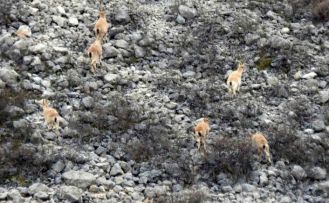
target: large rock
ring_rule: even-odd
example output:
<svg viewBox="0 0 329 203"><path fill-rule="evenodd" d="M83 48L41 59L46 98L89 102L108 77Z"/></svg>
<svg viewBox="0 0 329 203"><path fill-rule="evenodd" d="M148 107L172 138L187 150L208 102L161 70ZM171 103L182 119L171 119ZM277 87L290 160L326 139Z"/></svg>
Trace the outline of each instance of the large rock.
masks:
<svg viewBox="0 0 329 203"><path fill-rule="evenodd" d="M143 58L145 56L145 52L144 48L141 47L137 45L134 45L135 56L138 58Z"/></svg>
<svg viewBox="0 0 329 203"><path fill-rule="evenodd" d="M321 119L317 119L313 121L312 124L312 128L317 132L324 130L326 127L324 121Z"/></svg>
<svg viewBox="0 0 329 203"><path fill-rule="evenodd" d="M323 181L325 182L320 182L318 185L318 189L321 190L325 192L329 192L329 181Z"/></svg>
<svg viewBox="0 0 329 203"><path fill-rule="evenodd" d="M7 198L8 192L6 189L2 188L0 188L0 200L5 200Z"/></svg>
<svg viewBox="0 0 329 203"><path fill-rule="evenodd" d="M292 168L292 169L291 173L293 177L294 177L298 180L301 180L307 176L305 171L302 167L298 165L294 165Z"/></svg>
<svg viewBox="0 0 329 203"><path fill-rule="evenodd" d="M127 41L120 39L122 40L118 40L115 42L115 46L119 48L121 48L127 50L129 46L129 43Z"/></svg>
<svg viewBox="0 0 329 203"><path fill-rule="evenodd" d="M44 43L40 43L36 45L31 47L30 47L29 51L33 52L34 53L44 53L47 49L47 44Z"/></svg>
<svg viewBox="0 0 329 203"><path fill-rule="evenodd" d="M187 6L183 5L180 5L178 9L179 10L179 14L183 17L187 19L191 19L195 17L197 14L197 12L195 8L191 8Z"/></svg>
<svg viewBox="0 0 329 203"><path fill-rule="evenodd" d="M74 186L67 186L63 185L65 186L61 186L59 190L59 198L65 200L67 200L71 202L80 202L83 190L79 188Z"/></svg>
<svg viewBox="0 0 329 203"><path fill-rule="evenodd" d="M326 169L325 169L318 167L314 167L310 170L309 177L310 177L314 179L319 180L326 179L327 174Z"/></svg>
<svg viewBox="0 0 329 203"><path fill-rule="evenodd" d="M105 81L106 81L112 84L117 82L119 78L120 77L116 74L113 74L109 73L104 76Z"/></svg>
<svg viewBox="0 0 329 203"><path fill-rule="evenodd" d="M95 183L96 179L96 177L92 174L87 172L81 171L77 171L71 170L67 172L66 172L62 175L62 179L63 177L65 183L82 188L86 188L92 184Z"/></svg>
<svg viewBox="0 0 329 203"><path fill-rule="evenodd" d="M0 68L0 79L4 82L10 84L16 83L19 76L19 74L14 70L12 69L14 68L7 67L3 67L5 68Z"/></svg>
<svg viewBox="0 0 329 203"><path fill-rule="evenodd" d="M120 54L119 50L112 46L110 43L107 43L103 45L103 57L106 58L112 58L118 56L119 52Z"/></svg>
<svg viewBox="0 0 329 203"><path fill-rule="evenodd" d="M285 39L284 38L280 36L275 35L270 38L271 47L281 49L286 49L290 48L291 44L291 42L289 40Z"/></svg>
<svg viewBox="0 0 329 203"><path fill-rule="evenodd" d="M28 189L28 193L31 195L35 194L39 192L43 192L47 193L51 191L51 189L46 185L42 183L35 183L31 185Z"/></svg>
<svg viewBox="0 0 329 203"><path fill-rule="evenodd" d="M128 23L130 20L129 11L127 7L123 6L124 7L119 8L116 14L115 15L115 20L119 22Z"/></svg>
<svg viewBox="0 0 329 203"><path fill-rule="evenodd" d="M329 101L329 90L322 90L324 91L320 91L318 97L318 102L321 103L327 103L325 102Z"/></svg>

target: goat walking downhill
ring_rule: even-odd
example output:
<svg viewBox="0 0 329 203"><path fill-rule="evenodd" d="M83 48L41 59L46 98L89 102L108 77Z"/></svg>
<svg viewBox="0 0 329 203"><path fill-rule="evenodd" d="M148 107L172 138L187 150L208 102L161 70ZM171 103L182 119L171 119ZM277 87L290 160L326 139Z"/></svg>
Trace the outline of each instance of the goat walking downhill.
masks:
<svg viewBox="0 0 329 203"><path fill-rule="evenodd" d="M233 93L233 95L236 95L236 92L240 92L241 80L242 75L245 68L245 65L241 63L239 63L238 69L232 72L229 76L227 80L227 84L230 93Z"/></svg>
<svg viewBox="0 0 329 203"><path fill-rule="evenodd" d="M251 136L252 143L255 148L257 148L259 156L260 157L262 157L262 155L265 155L266 158L269 163L272 163L270 152L269 145L267 140L265 136L261 133L258 132L252 135Z"/></svg>
<svg viewBox="0 0 329 203"><path fill-rule="evenodd" d="M102 8L99 13L99 18L96 22L94 30L97 38L104 40L104 39L106 36L108 31L109 25L106 18L106 13L104 9Z"/></svg>
<svg viewBox="0 0 329 203"><path fill-rule="evenodd" d="M96 72L97 64L101 65L102 49L102 42L100 38L97 38L90 46L88 49L88 56L90 57L91 61L91 69L92 73L94 73Z"/></svg>
<svg viewBox="0 0 329 203"><path fill-rule="evenodd" d="M208 137L210 129L209 123L209 119L206 117L200 122L196 125L195 130L195 138L197 143L198 149L199 150L201 150L201 146L203 146L203 149L206 153L206 141Z"/></svg>
<svg viewBox="0 0 329 203"><path fill-rule="evenodd" d="M59 121L61 117L59 115L58 111L55 109L49 106L49 101L45 99L42 99L40 102L43 109L43 115L46 123L48 127L48 129L54 129L58 130L59 128Z"/></svg>

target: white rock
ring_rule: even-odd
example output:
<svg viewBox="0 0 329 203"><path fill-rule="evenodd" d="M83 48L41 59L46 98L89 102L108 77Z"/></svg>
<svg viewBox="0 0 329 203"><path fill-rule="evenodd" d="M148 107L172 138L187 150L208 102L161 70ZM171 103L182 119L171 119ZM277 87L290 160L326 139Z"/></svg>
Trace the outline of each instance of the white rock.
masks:
<svg viewBox="0 0 329 203"><path fill-rule="evenodd" d="M281 33L285 34L290 32L290 29L287 27L285 27L281 29Z"/></svg>
<svg viewBox="0 0 329 203"><path fill-rule="evenodd" d="M70 17L69 20L69 24L73 26L77 26L79 23L77 18L75 17Z"/></svg>
<svg viewBox="0 0 329 203"><path fill-rule="evenodd" d="M302 76L303 79L311 79L317 76L318 75L314 72L309 72L311 73L308 73Z"/></svg>

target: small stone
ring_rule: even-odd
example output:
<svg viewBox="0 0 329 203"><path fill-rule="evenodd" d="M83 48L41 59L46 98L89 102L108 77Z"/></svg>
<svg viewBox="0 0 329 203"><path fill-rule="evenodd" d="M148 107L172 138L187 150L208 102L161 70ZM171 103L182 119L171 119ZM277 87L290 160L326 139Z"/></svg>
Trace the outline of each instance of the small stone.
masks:
<svg viewBox="0 0 329 203"><path fill-rule="evenodd" d="M75 17L70 17L68 23L69 21L69 24L73 26L77 26L79 23L77 18Z"/></svg>
<svg viewBox="0 0 329 203"><path fill-rule="evenodd" d="M183 5L180 5L178 9L181 16L182 16L187 19L191 19L195 17L197 14L197 12L195 8L191 8L187 6Z"/></svg>
<svg viewBox="0 0 329 203"><path fill-rule="evenodd" d="M114 164L114 165L111 170L110 173L111 176L115 176L124 174L124 173L119 163L118 163Z"/></svg>
<svg viewBox="0 0 329 203"><path fill-rule="evenodd" d="M64 161L60 160L58 161L52 166L52 170L53 170L58 173L62 171L65 167L65 165Z"/></svg>
<svg viewBox="0 0 329 203"><path fill-rule="evenodd" d="M329 90L322 90L324 91L320 91L319 94L318 99L319 103L322 103L323 104L327 102L328 100L329 102Z"/></svg>
<svg viewBox="0 0 329 203"><path fill-rule="evenodd" d="M297 80L298 80L302 78L302 72L301 71L297 71L294 75L294 79Z"/></svg>
<svg viewBox="0 0 329 203"><path fill-rule="evenodd" d="M309 177L310 177L314 179L319 180L326 179L327 174L326 169L325 169L318 167L314 167L310 170Z"/></svg>
<svg viewBox="0 0 329 203"><path fill-rule="evenodd" d="M44 43L40 43L36 45L31 47L30 48L29 50L34 53L44 53L47 49L47 45Z"/></svg>
<svg viewBox="0 0 329 203"><path fill-rule="evenodd" d="M324 121L321 119L317 119L316 121L315 119L312 123L312 128L317 132L319 132L325 129L326 127Z"/></svg>
<svg viewBox="0 0 329 203"><path fill-rule="evenodd" d="M282 34L286 34L290 32L290 29L287 27L285 27L281 29L281 32Z"/></svg>
<svg viewBox="0 0 329 203"><path fill-rule="evenodd" d="M65 18L64 18L60 16L53 16L52 19L58 26L63 27L65 23Z"/></svg>
<svg viewBox="0 0 329 203"><path fill-rule="evenodd" d="M28 189L28 193L32 195L38 192L50 192L50 191L49 187L42 183L35 183L31 185Z"/></svg>
<svg viewBox="0 0 329 203"><path fill-rule="evenodd" d="M224 193L231 192L233 190L231 186L229 184L228 186L224 186L223 185L222 190Z"/></svg>
<svg viewBox="0 0 329 203"><path fill-rule="evenodd" d="M0 200L5 200L7 197L8 193L6 189L2 188L0 188Z"/></svg>
<svg viewBox="0 0 329 203"><path fill-rule="evenodd" d="M288 40L280 36L276 35L275 35L270 38L271 47L279 49L286 49L290 48L291 44L292 43Z"/></svg>
<svg viewBox="0 0 329 203"><path fill-rule="evenodd" d="M115 15L115 20L119 22L127 23L131 20L129 14L128 8L124 6L120 8L119 8L116 14Z"/></svg>
<svg viewBox="0 0 329 203"><path fill-rule="evenodd" d="M127 41L123 40L117 40L115 43L115 45L116 47L124 49L128 49L129 43Z"/></svg>
<svg viewBox="0 0 329 203"><path fill-rule="evenodd" d="M34 196L36 199L45 200L49 199L49 195L45 192L40 191L35 194L34 195Z"/></svg>
<svg viewBox="0 0 329 203"><path fill-rule="evenodd" d="M146 54L144 48L140 47L141 46L134 45L135 56L138 58L143 58L145 55Z"/></svg>
<svg viewBox="0 0 329 203"><path fill-rule="evenodd" d="M85 106L83 107L90 108L93 106L94 102L94 98L90 96L86 96L88 97L84 97L82 100L82 104Z"/></svg>
<svg viewBox="0 0 329 203"><path fill-rule="evenodd" d="M111 83L112 84L117 82L119 78L119 76L115 74L113 74L109 73L104 76L105 81Z"/></svg>
<svg viewBox="0 0 329 203"><path fill-rule="evenodd" d="M322 191L329 192L329 181L323 181L325 182L320 182L318 185L318 189Z"/></svg>
<svg viewBox="0 0 329 203"><path fill-rule="evenodd" d="M183 73L183 77L186 78L194 77L196 74L194 71L188 71Z"/></svg>
<svg viewBox="0 0 329 203"><path fill-rule="evenodd" d="M79 202L81 199L83 190L79 188L74 186L61 186L59 190L59 195L60 199L63 199L68 200L72 202Z"/></svg>
<svg viewBox="0 0 329 203"><path fill-rule="evenodd" d="M58 6L57 9L57 11L61 14L66 14L65 10L62 6Z"/></svg>
<svg viewBox="0 0 329 203"><path fill-rule="evenodd" d="M314 72L310 72L310 73L305 74L301 77L304 79L311 79L317 76L318 75Z"/></svg>
<svg viewBox="0 0 329 203"><path fill-rule="evenodd" d="M185 24L186 20L185 22L184 16L183 18L181 15L178 15L176 19L176 22L179 24Z"/></svg>
<svg viewBox="0 0 329 203"><path fill-rule="evenodd" d="M280 200L279 202L282 203L290 203L291 202L291 198L288 196L283 196Z"/></svg>
<svg viewBox="0 0 329 203"><path fill-rule="evenodd" d="M249 192L251 192L256 191L256 187L253 185L247 184L249 183L245 183L241 185L242 187L242 191Z"/></svg>
<svg viewBox="0 0 329 203"><path fill-rule="evenodd" d="M291 172L292 176L296 178L297 180L301 180L307 176L305 171L302 167L298 165L294 165Z"/></svg>

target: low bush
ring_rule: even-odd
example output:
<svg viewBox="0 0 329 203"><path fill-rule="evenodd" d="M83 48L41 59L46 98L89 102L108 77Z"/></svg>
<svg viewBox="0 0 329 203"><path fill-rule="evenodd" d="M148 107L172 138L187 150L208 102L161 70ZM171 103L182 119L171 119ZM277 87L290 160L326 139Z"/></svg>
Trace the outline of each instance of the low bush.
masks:
<svg viewBox="0 0 329 203"><path fill-rule="evenodd" d="M312 0L312 12L315 19L322 20L328 20L329 18L329 0Z"/></svg>
<svg viewBox="0 0 329 203"><path fill-rule="evenodd" d="M328 147L325 143L318 143L310 138L301 138L297 136L297 132L294 127L287 122L286 124L282 124L277 126L273 126L268 129L271 135L269 140L271 153L272 153L273 159L275 161L282 159L287 161L291 164L296 164L301 165L306 167L315 166L320 166L328 169L329 161L329 156L326 151Z"/></svg>
<svg viewBox="0 0 329 203"><path fill-rule="evenodd" d="M49 168L51 163L54 161L53 156L45 156L45 152L40 145L32 144L31 138L34 133L33 127L28 121L24 119L25 113L21 110L14 114L10 109L24 109L25 101L30 99L35 95L23 90L16 91L12 89L6 89L0 92L0 163L1 167L0 172L0 182L15 182L16 184L23 185L27 184L29 179L39 178L42 173L46 172ZM16 121L16 127L14 124Z"/></svg>
<svg viewBox="0 0 329 203"><path fill-rule="evenodd" d="M213 181L216 181L217 176L221 173L225 173L229 174L233 180L245 179L249 177L251 170L252 172L252 167L253 149L251 145L251 140L248 138L220 138L215 141L213 148L210 151L207 157L206 162L202 167L202 170L210 174Z"/></svg>

